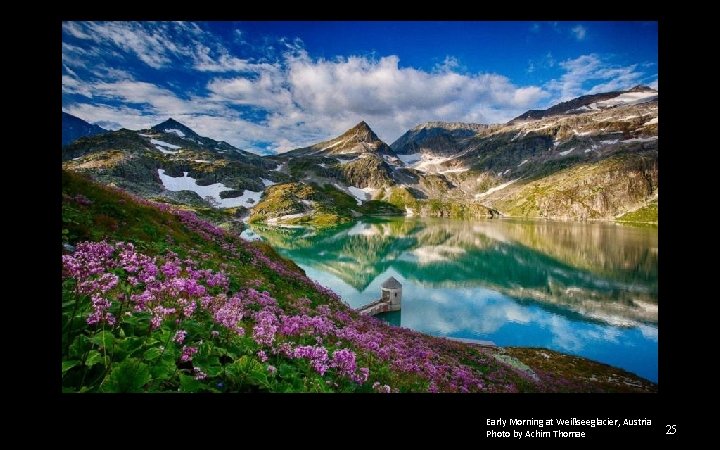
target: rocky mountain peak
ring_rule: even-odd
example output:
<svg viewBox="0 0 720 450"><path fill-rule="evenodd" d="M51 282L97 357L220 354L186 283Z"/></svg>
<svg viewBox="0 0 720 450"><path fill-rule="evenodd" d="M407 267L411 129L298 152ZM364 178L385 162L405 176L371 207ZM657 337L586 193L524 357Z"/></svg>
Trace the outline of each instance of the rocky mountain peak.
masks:
<svg viewBox="0 0 720 450"><path fill-rule="evenodd" d="M446 130L468 130L481 131L487 129L490 125L475 123L453 122L433 121L429 121L416 126L412 130L418 130L436 128L440 128Z"/></svg>
<svg viewBox="0 0 720 450"><path fill-rule="evenodd" d="M151 130L162 132L170 133L174 133L180 137L191 138L197 138L200 136L197 133L185 125L179 122L172 118L169 119L156 125L151 128Z"/></svg>
<svg viewBox="0 0 720 450"><path fill-rule="evenodd" d="M340 154L351 153L363 153L367 152L376 153L390 153L391 151L387 144L379 138L365 121L362 121L357 124L340 135L336 137L305 148L297 149L287 153L288 155L314 153Z"/></svg>
<svg viewBox="0 0 720 450"><path fill-rule="evenodd" d="M656 90L649 87L650 86L644 85L637 85L627 91L628 92L656 92Z"/></svg>
<svg viewBox="0 0 720 450"><path fill-rule="evenodd" d="M350 142L358 142L371 143L382 142L379 138L365 121L361 121L353 127L348 130L336 139L341 139Z"/></svg>

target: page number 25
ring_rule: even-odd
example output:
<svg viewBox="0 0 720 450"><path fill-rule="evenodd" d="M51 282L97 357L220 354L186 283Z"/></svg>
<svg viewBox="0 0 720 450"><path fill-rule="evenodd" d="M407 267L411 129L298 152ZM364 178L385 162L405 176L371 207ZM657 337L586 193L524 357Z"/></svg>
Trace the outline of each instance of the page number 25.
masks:
<svg viewBox="0 0 720 450"><path fill-rule="evenodd" d="M666 425L666 435L672 435L676 434L676 425L674 424L672 425Z"/></svg>

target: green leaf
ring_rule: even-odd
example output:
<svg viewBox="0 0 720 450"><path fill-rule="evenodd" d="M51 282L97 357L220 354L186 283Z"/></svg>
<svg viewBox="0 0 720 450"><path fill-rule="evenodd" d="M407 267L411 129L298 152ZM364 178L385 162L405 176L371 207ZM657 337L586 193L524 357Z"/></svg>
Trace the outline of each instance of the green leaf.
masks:
<svg viewBox="0 0 720 450"><path fill-rule="evenodd" d="M115 354L116 359L120 359L131 356L135 356L134 353L143 346L145 341L145 337L130 336L124 339L116 341Z"/></svg>
<svg viewBox="0 0 720 450"><path fill-rule="evenodd" d="M87 336L83 335L78 335L70 346L68 353L70 357L76 358L80 358L91 348L91 344L90 340Z"/></svg>
<svg viewBox="0 0 720 450"><path fill-rule="evenodd" d="M103 357L102 356L99 351L95 350L91 350L88 355L86 359L85 364L88 368L92 368L95 364L102 362Z"/></svg>
<svg viewBox="0 0 720 450"><path fill-rule="evenodd" d="M208 366L204 368L204 372L210 377L215 377L220 375L223 373L223 369L221 366L217 365L211 365L213 366Z"/></svg>
<svg viewBox="0 0 720 450"><path fill-rule="evenodd" d="M144 359L150 361L151 361L157 358L162 354L162 350L158 348L154 347L149 349L144 353Z"/></svg>
<svg viewBox="0 0 720 450"><path fill-rule="evenodd" d="M106 378L103 382L103 391L108 392L142 392L144 387L151 379L150 371L147 365L135 358L130 358L117 365Z"/></svg>
<svg viewBox="0 0 720 450"><path fill-rule="evenodd" d="M183 392L197 392L204 389L204 384L197 380L192 376L184 375L186 374L180 374L180 390Z"/></svg>
<svg viewBox="0 0 720 450"><path fill-rule="evenodd" d="M62 361L62 373L63 375L69 370L74 367L79 365L82 362L78 360L70 360L66 361Z"/></svg>
<svg viewBox="0 0 720 450"><path fill-rule="evenodd" d="M249 373L248 377L249 383L265 387L269 387L269 381L268 381L266 369L264 367L260 370L254 370Z"/></svg>
<svg viewBox="0 0 720 450"><path fill-rule="evenodd" d="M293 376L296 372L295 368L290 365L286 364L280 364L278 367L278 375L282 378L292 378Z"/></svg>
<svg viewBox="0 0 720 450"><path fill-rule="evenodd" d="M253 358L246 356L241 356L238 360L227 366L226 370L231 380L240 385L248 383L248 384L257 385L265 387L269 385L265 366Z"/></svg>
<svg viewBox="0 0 720 450"><path fill-rule="evenodd" d="M172 356L166 353L162 358L154 360L151 367L151 374L154 380L167 380L171 378L177 369L176 364Z"/></svg>
<svg viewBox="0 0 720 450"><path fill-rule="evenodd" d="M100 331L90 338L90 340L92 343L102 347L109 348L111 347L115 338L111 332L107 331Z"/></svg>

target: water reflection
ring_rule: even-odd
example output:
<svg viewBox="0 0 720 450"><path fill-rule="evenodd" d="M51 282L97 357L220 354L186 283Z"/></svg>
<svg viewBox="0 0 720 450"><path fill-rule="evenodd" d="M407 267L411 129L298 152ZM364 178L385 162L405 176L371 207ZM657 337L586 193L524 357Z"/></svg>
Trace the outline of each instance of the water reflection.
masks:
<svg viewBox="0 0 720 450"><path fill-rule="evenodd" d="M657 228L638 228L602 223L591 224L510 220L464 221L398 218L386 220L365 221L329 230L289 229L256 227L251 230L301 266L309 276L339 293L351 306L358 307L378 297L381 283L391 274L403 283L403 311L387 317L389 321L434 335L495 341L499 345L541 346L578 354L625 368L653 380L657 380Z"/></svg>

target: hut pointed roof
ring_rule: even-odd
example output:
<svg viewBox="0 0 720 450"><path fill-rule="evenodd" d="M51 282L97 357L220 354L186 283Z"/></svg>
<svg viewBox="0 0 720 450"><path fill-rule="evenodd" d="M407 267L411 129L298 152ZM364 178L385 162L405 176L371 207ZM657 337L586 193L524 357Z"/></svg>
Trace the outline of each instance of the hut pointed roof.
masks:
<svg viewBox="0 0 720 450"><path fill-rule="evenodd" d="M382 288L391 289L398 289L402 287L401 283L396 279L394 277L390 276L387 280L383 282L381 286Z"/></svg>

